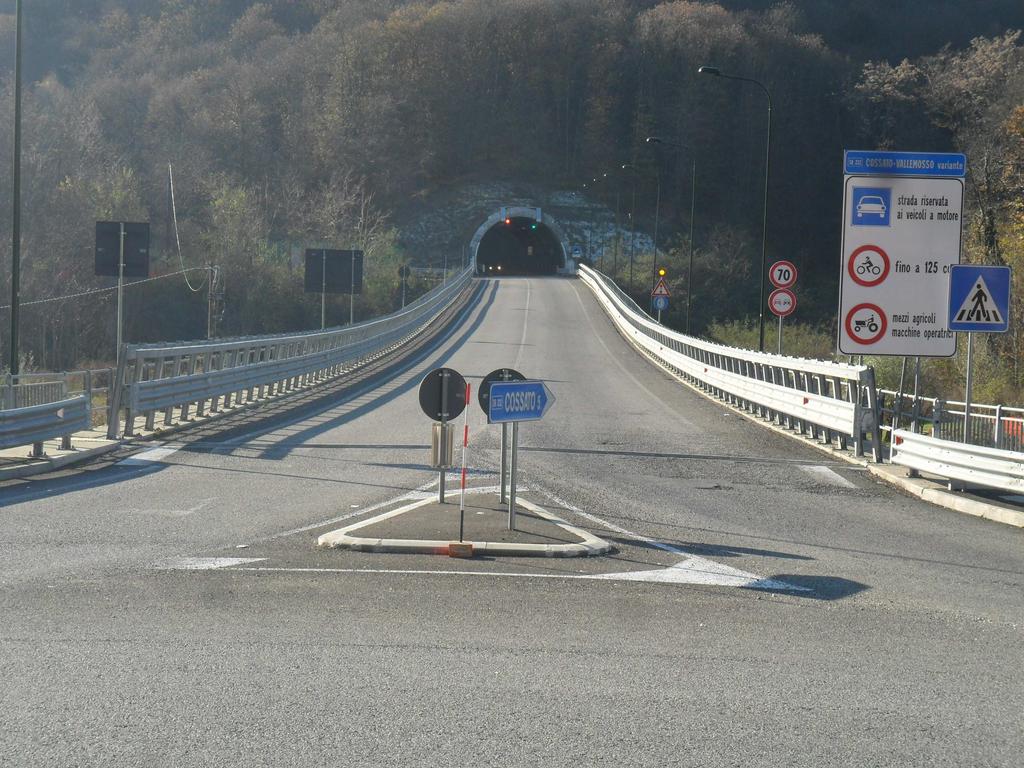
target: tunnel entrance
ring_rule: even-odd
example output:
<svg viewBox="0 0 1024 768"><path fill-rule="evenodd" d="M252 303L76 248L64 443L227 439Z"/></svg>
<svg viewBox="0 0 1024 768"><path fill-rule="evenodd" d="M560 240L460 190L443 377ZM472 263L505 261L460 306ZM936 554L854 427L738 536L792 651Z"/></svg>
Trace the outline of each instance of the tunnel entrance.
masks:
<svg viewBox="0 0 1024 768"><path fill-rule="evenodd" d="M485 274L522 275L555 274L562 265L561 245L553 233L544 224L518 216L499 223L490 228L481 240L477 253L478 270Z"/></svg>
<svg viewBox="0 0 1024 768"><path fill-rule="evenodd" d="M487 219L478 229L471 243L477 274L494 276L501 275L551 275L565 272L567 265L566 255L567 249L565 236L558 225L538 208L520 207L505 207Z"/></svg>

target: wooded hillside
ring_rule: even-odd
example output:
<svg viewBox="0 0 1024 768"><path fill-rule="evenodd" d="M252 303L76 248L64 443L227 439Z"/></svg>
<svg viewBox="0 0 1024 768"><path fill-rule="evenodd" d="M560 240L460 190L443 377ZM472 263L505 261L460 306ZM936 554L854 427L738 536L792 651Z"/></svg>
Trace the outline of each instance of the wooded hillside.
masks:
<svg viewBox="0 0 1024 768"><path fill-rule="evenodd" d="M934 2L807 0L800 2L645 2L625 0L468 0L412 3L376 0L207 0L38 0L26 4L23 302L107 285L92 275L93 221L106 217L152 221L158 273L218 263L227 290L220 333L246 333L311 327L319 320L290 264L298 248L323 244L364 246L377 288L358 308L361 315L390 310L396 298L392 276L403 259L394 229L407 202L469 180L511 178L569 190L626 162L663 179L662 242L682 245L689 233L689 155L651 152L644 138L655 133L692 148L698 167L697 245L701 259L736 277L730 291L700 308L698 326L746 317L756 305L756 282L747 278L759 253L766 113L764 95L754 87L697 75L705 63L764 82L774 101L768 256L794 259L801 268L801 320L826 322L835 312L842 149L876 147L969 153L970 258L1012 264L1024 258L1024 70L1019 28L1024 27L1024 9L1018 1ZM24 348L38 366L61 368L110 355L109 294L25 308ZM133 340L201 336L205 331L205 298L176 277L133 288L129 307ZM13 2L0 21L4 89L0 107L0 211L9 211L12 132ZM3 304L9 303L10 220L0 214ZM173 164L181 259L168 212L168 164ZM637 219L648 228L653 217L653 186L640 189ZM607 203L615 195L607 184L595 193Z"/></svg>

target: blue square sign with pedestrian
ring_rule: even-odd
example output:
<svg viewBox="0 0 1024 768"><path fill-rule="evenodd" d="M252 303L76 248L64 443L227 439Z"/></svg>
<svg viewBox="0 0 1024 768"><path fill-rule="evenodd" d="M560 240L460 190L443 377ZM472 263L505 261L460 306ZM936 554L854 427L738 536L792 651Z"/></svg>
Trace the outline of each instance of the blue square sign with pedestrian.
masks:
<svg viewBox="0 0 1024 768"><path fill-rule="evenodd" d="M852 192L851 226L890 226L891 202L891 188L885 187L860 187L854 186Z"/></svg>
<svg viewBox="0 0 1024 768"><path fill-rule="evenodd" d="M1003 266L953 265L950 272L948 328L953 331L970 332L1003 332L1008 331L1011 269Z"/></svg>

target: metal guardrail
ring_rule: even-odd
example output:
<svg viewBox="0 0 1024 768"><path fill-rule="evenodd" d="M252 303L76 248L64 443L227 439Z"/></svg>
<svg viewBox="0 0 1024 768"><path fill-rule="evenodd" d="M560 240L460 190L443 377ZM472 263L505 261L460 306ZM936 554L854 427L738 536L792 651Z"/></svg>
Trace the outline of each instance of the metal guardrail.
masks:
<svg viewBox="0 0 1024 768"><path fill-rule="evenodd" d="M896 430L893 435L890 463L908 467L912 473L925 472L949 479L951 489L958 484L1000 489L1008 492L1024 493L1024 457L1021 453L931 437L906 430Z"/></svg>
<svg viewBox="0 0 1024 768"><path fill-rule="evenodd" d="M59 437L63 438L64 446L69 447L71 433L88 429L91 425L91 405L86 395L76 397L49 403L19 408L0 410L0 448L10 448L25 445L33 445L33 456L42 456L42 441Z"/></svg>
<svg viewBox="0 0 1024 768"><path fill-rule="evenodd" d="M658 324L645 313L606 276L586 266L580 266L580 277L593 291L621 332L651 356L693 384L723 400L779 424L830 444L837 441L844 450L852 440L855 455L863 455L866 442L876 463L882 460L873 369L867 367L754 352L717 344L678 333Z"/></svg>
<svg viewBox="0 0 1024 768"><path fill-rule="evenodd" d="M409 339L460 296L471 279L472 269L466 269L444 285L439 286L398 312L371 321L323 331L219 340L125 346L114 380L108 422L108 437L115 438L123 410L124 436L133 435L136 417L145 415L147 429L153 429L157 413L163 411L165 425L171 422L173 409L179 408L181 420L187 419L193 407L197 416L231 405L288 390L331 377L386 353Z"/></svg>
<svg viewBox="0 0 1024 768"><path fill-rule="evenodd" d="M883 431L891 432L900 429L926 434L939 439L1024 453L1024 408L972 403L968 413L964 402L914 396L908 393L900 393L888 390L879 390L880 411L882 415Z"/></svg>

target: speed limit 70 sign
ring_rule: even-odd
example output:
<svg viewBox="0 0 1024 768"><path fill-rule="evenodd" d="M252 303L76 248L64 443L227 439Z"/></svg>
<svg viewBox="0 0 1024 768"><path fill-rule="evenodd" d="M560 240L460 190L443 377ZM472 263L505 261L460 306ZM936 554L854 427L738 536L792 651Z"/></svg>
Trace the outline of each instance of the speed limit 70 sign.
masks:
<svg viewBox="0 0 1024 768"><path fill-rule="evenodd" d="M798 273L797 269L793 263L787 260L783 260L772 264L769 273L769 277L770 281L775 288L789 288L793 286L797 279Z"/></svg>

